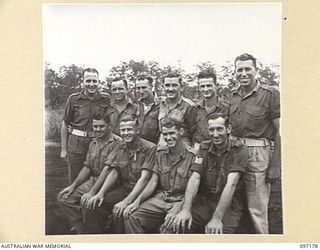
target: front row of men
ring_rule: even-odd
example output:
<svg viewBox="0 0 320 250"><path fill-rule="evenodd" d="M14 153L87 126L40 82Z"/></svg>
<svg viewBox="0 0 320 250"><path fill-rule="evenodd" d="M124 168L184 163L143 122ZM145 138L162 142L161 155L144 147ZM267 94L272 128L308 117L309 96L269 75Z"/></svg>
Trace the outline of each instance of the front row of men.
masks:
<svg viewBox="0 0 320 250"><path fill-rule="evenodd" d="M212 139L201 143L198 152L183 142L183 129L180 122L173 118L165 118L160 122L162 138L167 145L159 147L153 143L139 137L137 120L129 116L122 117L120 121L120 133L122 140L111 132L109 114L95 116L93 123L93 127L96 137L90 144L85 163L83 168L72 184L61 191L58 195L58 199L64 212L70 220L71 225L76 229L77 233L97 234L102 233L212 233L216 234L236 232L242 215L244 205L242 177L248 163L249 154L247 147L239 141L230 139L231 128L227 115L220 113L214 113L207 118L208 130Z"/></svg>

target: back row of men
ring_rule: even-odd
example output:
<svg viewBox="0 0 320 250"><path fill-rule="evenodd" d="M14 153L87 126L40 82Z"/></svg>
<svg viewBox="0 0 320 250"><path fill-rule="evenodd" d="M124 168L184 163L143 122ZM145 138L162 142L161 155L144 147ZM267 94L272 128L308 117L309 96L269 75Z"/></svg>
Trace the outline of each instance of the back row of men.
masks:
<svg viewBox="0 0 320 250"><path fill-rule="evenodd" d="M136 105L128 97L126 79L115 79L111 84L111 97L98 91L99 74L95 69L86 69L83 73L83 91L72 95L68 98L61 130L61 157L68 158L70 185L58 193L58 199L64 212L78 233L223 233L236 233L245 206L248 210L256 233L268 234L268 206L271 183L280 177L280 137L279 132L280 102L279 93L276 89L260 84L256 79L256 60L252 55L242 54L235 59L235 73L240 86L232 90L230 103L221 102L217 96L216 75L208 71L200 72L198 76L198 82L202 100L196 105L181 95L181 76L174 74L165 75L163 84L166 95L164 100L158 101L152 90L153 85L151 77L141 76L136 79L136 91L140 98Z"/></svg>

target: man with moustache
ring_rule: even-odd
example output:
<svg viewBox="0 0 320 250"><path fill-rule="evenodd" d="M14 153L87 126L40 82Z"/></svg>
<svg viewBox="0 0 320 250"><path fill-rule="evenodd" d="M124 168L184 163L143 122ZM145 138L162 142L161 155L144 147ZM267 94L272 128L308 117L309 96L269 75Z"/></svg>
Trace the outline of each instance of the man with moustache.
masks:
<svg viewBox="0 0 320 250"><path fill-rule="evenodd" d="M181 210L175 217L173 221L171 230L177 233L185 233L228 234L235 233L241 218L244 206L243 195L241 191L243 191L241 177L245 173L249 156L247 147L242 144L239 140L232 140L228 137L232 129L229 123L226 114L218 113L214 113L207 116L208 129L211 140L205 141L201 143L196 159L191 168L192 174L189 179L186 191L184 203Z"/></svg>
<svg viewBox="0 0 320 250"><path fill-rule="evenodd" d="M186 146L182 139L182 131L180 122L173 118L164 118L161 122L161 131L163 138L166 143L166 147L158 148L152 175L150 181L146 187L135 200L135 201L126 208L124 212L126 233L146 233L159 232L161 225L165 220L166 216L171 213L175 214L175 211L179 210L183 200L185 191L190 173L190 169L195 159L195 153L192 148ZM156 194L152 195L156 190ZM157 185L160 188L157 190Z"/></svg>
<svg viewBox="0 0 320 250"><path fill-rule="evenodd" d="M156 148L155 144L139 137L138 132L138 125L136 119L129 116L123 116L120 121L120 133L123 141L119 149L113 152L114 156L112 161L103 172L110 171L98 193L89 200L85 205L85 224L87 233L104 233L104 229L107 223L108 218L113 212L114 216L114 222L113 233L124 233L122 214L126 207L136 199L136 198L145 187L149 181L154 163ZM113 186L118 179L122 183L117 187Z"/></svg>
<svg viewBox="0 0 320 250"><path fill-rule="evenodd" d="M89 198L96 194L102 185L109 171L103 171L104 167L109 166L112 158L112 153L119 149L120 145L120 137L112 133L110 127L110 119L108 115L99 114L93 118L93 131L95 134L96 138L90 143L84 166L72 184L58 193L57 198L65 215L70 219L71 226L75 228L78 234L85 233L83 222L83 218L81 205L85 204Z"/></svg>
<svg viewBox="0 0 320 250"><path fill-rule="evenodd" d="M249 212L255 228L255 232L261 234L268 234L268 206L270 191L270 184L280 177L280 136L279 131L280 109L280 100L279 91L272 87L262 84L256 80L257 69L256 64L256 58L249 54L242 54L235 59L235 72L237 80L240 84L239 88L232 89L231 94L230 121L232 128L231 135L238 138L248 147L250 156L248 164L248 169L245 178ZM271 154L271 146L274 142L274 152Z"/></svg>
<svg viewBox="0 0 320 250"><path fill-rule="evenodd" d="M138 108L132 101L129 97L128 94L128 85L127 81L123 78L116 78L112 80L110 88L111 88L111 93L112 101L110 106L107 111L107 113L110 117L111 120L112 130L115 134L120 135L119 126L121 118L125 116L129 116L136 117L137 112Z"/></svg>
<svg viewBox="0 0 320 250"><path fill-rule="evenodd" d="M68 98L63 118L61 130L61 157L68 160L68 168L69 184L71 184L75 179L83 166L89 145L93 137L95 136L92 130L92 122L94 114L104 112L108 107L110 103L110 97L104 93L100 93L98 89L99 77L98 71L93 68L88 68L83 71L83 89L81 92L70 95ZM68 133L68 125L70 128L70 133Z"/></svg>
<svg viewBox="0 0 320 250"><path fill-rule="evenodd" d="M160 103L159 116L159 121L167 117L175 119L181 123L182 139L187 145L191 146L192 144L193 135L195 123L196 112L194 107L194 103L190 100L182 96L182 79L180 75L176 73L170 73L164 77L164 88L166 95L166 99Z"/></svg>
<svg viewBox="0 0 320 250"><path fill-rule="evenodd" d="M229 108L229 104L223 101L219 100L217 93L217 89L216 74L210 69L202 71L198 74L198 81L199 91L202 97L199 103L197 103L195 107L196 109L196 123L193 142L196 149L198 149L201 142L211 139L208 129L207 117L214 113L221 113L228 114Z"/></svg>
<svg viewBox="0 0 320 250"><path fill-rule="evenodd" d="M159 124L158 119L160 102L156 100L155 94L152 89L153 85L153 80L151 76L145 75L141 75L136 78L135 84L136 86L136 93L139 99L138 104L139 108L137 113L139 126L139 131L140 131L139 135L143 138L157 144L159 140L160 133L159 128Z"/></svg>

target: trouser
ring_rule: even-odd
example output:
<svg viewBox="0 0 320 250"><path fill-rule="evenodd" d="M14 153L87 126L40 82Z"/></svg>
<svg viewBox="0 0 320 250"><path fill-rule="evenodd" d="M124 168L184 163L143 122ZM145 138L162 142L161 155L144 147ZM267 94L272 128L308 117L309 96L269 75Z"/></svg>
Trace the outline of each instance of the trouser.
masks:
<svg viewBox="0 0 320 250"><path fill-rule="evenodd" d="M170 210L175 208L175 206L180 205L182 201L181 200L174 202L164 200L164 195L162 192L149 199L142 203L136 211L134 211L124 223L126 233L158 233L161 226L164 222L165 217Z"/></svg>
<svg viewBox="0 0 320 250"><path fill-rule="evenodd" d="M112 214L112 212L114 205L126 198L128 194L133 190L130 188L120 185L120 186L111 191L106 193L104 197L104 201L101 207L96 207L95 209L91 210L84 208L84 220L86 232L90 234L103 234L109 218L110 221ZM112 222L114 226L112 227L116 230L122 231L123 226L121 226L122 220L116 220ZM119 225L117 226L117 222Z"/></svg>
<svg viewBox="0 0 320 250"><path fill-rule="evenodd" d="M85 231L83 221L83 210L81 207L80 202L82 195L90 191L93 186L95 182L95 178L91 176L91 178L76 188L72 194L67 197L64 194L58 201L64 214L66 215L70 222L70 225L75 227L76 231L80 234L85 233Z"/></svg>
<svg viewBox="0 0 320 250"><path fill-rule="evenodd" d="M76 178L83 167L86 159L86 156L90 142L91 142L92 138L82 137L71 134L70 134L68 138L68 172L69 184L72 184L73 182Z"/></svg>
<svg viewBox="0 0 320 250"><path fill-rule="evenodd" d="M191 229L187 229L184 233L205 233L205 227L211 219L214 212L218 204L219 199L211 199L206 196L198 195L193 202L192 207L192 222ZM223 234L231 234L235 233L239 225L240 220L243 213L243 205L234 200L230 206L225 213L222 220L223 226ZM172 233L172 231L169 231L165 233Z"/></svg>
<svg viewBox="0 0 320 250"><path fill-rule="evenodd" d="M270 192L270 184L266 182L266 178L267 174L268 166L271 154L270 146L248 146L249 152L249 158L248 167L247 171L245 175L245 180L247 196L248 204L248 208L256 233L261 234L268 234L268 207Z"/></svg>

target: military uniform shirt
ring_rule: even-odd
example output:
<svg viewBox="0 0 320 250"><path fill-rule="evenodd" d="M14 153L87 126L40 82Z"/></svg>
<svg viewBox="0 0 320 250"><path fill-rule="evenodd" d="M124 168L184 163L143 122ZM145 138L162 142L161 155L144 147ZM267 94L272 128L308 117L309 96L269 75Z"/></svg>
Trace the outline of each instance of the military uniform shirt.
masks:
<svg viewBox="0 0 320 250"><path fill-rule="evenodd" d="M280 98L279 91L272 87L263 85L258 82L255 88L247 95L243 97L241 90L241 86L231 92L230 122L232 126L231 134L236 137L263 138L274 140L275 138L276 131L272 123L273 119L280 117Z"/></svg>

